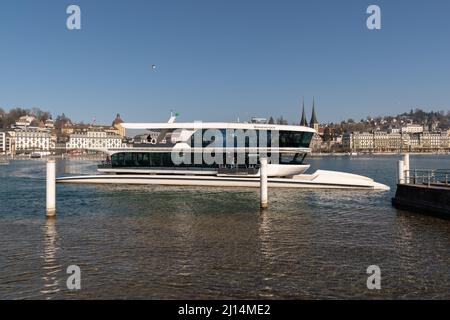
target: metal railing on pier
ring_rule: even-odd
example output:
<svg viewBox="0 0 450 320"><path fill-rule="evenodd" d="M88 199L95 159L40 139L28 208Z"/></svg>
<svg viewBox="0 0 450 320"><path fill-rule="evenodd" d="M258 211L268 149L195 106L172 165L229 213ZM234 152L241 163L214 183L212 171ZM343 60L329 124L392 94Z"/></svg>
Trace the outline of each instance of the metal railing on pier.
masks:
<svg viewBox="0 0 450 320"><path fill-rule="evenodd" d="M446 186L450 187L450 169L414 169L412 170L404 170L405 183L408 184L422 185L431 186Z"/></svg>

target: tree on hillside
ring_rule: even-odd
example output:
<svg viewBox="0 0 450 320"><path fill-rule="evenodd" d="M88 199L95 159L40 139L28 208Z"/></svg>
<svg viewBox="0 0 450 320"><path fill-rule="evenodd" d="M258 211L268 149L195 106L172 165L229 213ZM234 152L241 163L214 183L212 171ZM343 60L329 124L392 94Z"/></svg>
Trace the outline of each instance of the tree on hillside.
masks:
<svg viewBox="0 0 450 320"><path fill-rule="evenodd" d="M67 124L71 124L72 122L70 118L65 115L65 113L61 113L63 114L57 116L55 120L55 128L60 129Z"/></svg>
<svg viewBox="0 0 450 320"><path fill-rule="evenodd" d="M6 115L5 115L3 123L4 128L10 127L10 126L16 122L19 118L28 114L28 110L20 108L14 108L10 110L9 111Z"/></svg>
<svg viewBox="0 0 450 320"><path fill-rule="evenodd" d="M323 141L327 142L332 140L332 136L331 131L329 126L328 126L326 127L325 127L323 135Z"/></svg>
<svg viewBox="0 0 450 320"><path fill-rule="evenodd" d="M5 111L1 108L0 109L0 129L4 128L5 117L6 115Z"/></svg>
<svg viewBox="0 0 450 320"><path fill-rule="evenodd" d="M278 119L277 117L276 124L283 125L287 125L288 123L289 122L282 117L284 116L280 116Z"/></svg>
<svg viewBox="0 0 450 320"><path fill-rule="evenodd" d="M34 116L38 121L42 121L44 122L49 119L51 118L51 116L50 112L41 110L42 109L36 108L32 108L30 111L29 115Z"/></svg>

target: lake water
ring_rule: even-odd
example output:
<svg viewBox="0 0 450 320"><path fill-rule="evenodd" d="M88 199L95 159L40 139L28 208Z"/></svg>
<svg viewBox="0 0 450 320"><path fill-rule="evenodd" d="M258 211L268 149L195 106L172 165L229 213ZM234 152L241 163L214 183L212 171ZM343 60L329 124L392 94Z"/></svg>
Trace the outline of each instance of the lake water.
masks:
<svg viewBox="0 0 450 320"><path fill-rule="evenodd" d="M0 166L0 299L112 299L116 298L165 299L292 298L296 299L323 298L379 298L450 299L450 221L396 210L389 203L395 191L397 156L360 157L344 157L308 159L312 170L318 168L364 174L392 187L390 192L289 189L269 189L270 209L261 213L259 209L259 190L242 188L208 188L196 187L57 185L57 219L45 220L45 161L12 161L9 166ZM411 156L411 168L450 168L450 156ZM96 163L84 161L57 162L58 173L82 174L95 172ZM66 288L66 270L69 265L78 265L81 269L81 290L71 291ZM381 290L368 290L366 286L368 265L378 265L381 269Z"/></svg>

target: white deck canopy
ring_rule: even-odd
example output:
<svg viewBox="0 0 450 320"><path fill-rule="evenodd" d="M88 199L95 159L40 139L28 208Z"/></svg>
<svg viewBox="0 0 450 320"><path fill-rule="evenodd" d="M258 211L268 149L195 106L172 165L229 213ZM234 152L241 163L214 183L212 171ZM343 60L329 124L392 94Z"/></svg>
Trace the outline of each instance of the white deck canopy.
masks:
<svg viewBox="0 0 450 320"><path fill-rule="evenodd" d="M149 130L158 129L167 129L171 130L182 129L239 129L268 130L290 131L305 132L317 132L312 128L303 126L285 125L267 124L245 123L236 123L214 122L192 122L188 123L122 123L121 126L126 129L137 129L141 130L145 129Z"/></svg>

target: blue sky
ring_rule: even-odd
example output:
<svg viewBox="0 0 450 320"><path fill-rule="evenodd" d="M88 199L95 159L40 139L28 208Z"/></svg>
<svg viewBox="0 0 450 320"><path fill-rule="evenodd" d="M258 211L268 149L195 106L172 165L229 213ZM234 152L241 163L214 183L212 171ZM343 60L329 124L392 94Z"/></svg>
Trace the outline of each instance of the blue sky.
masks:
<svg viewBox="0 0 450 320"><path fill-rule="evenodd" d="M302 96L306 101L308 117L313 95L317 100L318 121L325 122L404 112L416 107L438 110L450 110L450 2L446 0L420 1L370 1L356 0L328 1L202 0L180 1L141 1L61 0L45 1L1 0L0 5L0 107L7 109L14 107L38 107L56 114L64 112L74 120L89 122L94 117L100 122L109 123L118 111L126 121L166 121L171 109L180 112L179 121L232 121L239 117L242 121L252 116L283 116L291 121L299 121ZM366 8L371 4L380 5L382 12L382 30L372 32L366 28ZM70 31L66 28L66 7L71 4L80 5L82 13L82 30ZM158 67L151 71L152 63Z"/></svg>

